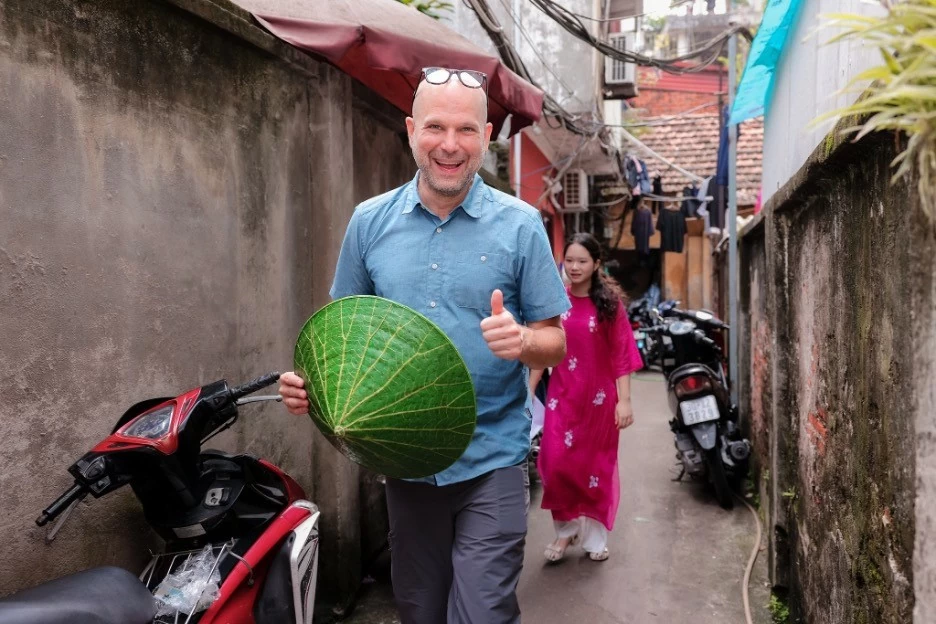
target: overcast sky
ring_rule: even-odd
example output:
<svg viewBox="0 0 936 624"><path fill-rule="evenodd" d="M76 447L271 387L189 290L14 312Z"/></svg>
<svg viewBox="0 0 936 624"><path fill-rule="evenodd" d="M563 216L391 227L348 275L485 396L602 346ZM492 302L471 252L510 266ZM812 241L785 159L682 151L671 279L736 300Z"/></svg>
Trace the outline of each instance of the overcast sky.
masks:
<svg viewBox="0 0 936 624"><path fill-rule="evenodd" d="M672 3L672 0L644 0L644 11L649 12L653 12L655 16L667 15L668 9ZM695 5L695 14L704 13L706 8L706 4L704 0L696 0ZM726 4L724 0L716 0L716 7L715 9L717 13L724 13ZM673 9L673 13L680 15L685 14L687 5Z"/></svg>

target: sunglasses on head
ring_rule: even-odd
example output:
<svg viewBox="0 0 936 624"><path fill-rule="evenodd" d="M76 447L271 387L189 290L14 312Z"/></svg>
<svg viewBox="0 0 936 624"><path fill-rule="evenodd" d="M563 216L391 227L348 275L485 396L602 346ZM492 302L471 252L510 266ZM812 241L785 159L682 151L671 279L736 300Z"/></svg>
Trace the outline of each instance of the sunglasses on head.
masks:
<svg viewBox="0 0 936 624"><path fill-rule="evenodd" d="M417 85L417 90L420 83L424 80L429 84L438 85L443 85L449 82L453 76L457 77L463 86L473 89L482 89L487 94L487 75L483 72L472 70L441 68L443 67L427 67L422 70ZM414 89L414 98L416 92Z"/></svg>

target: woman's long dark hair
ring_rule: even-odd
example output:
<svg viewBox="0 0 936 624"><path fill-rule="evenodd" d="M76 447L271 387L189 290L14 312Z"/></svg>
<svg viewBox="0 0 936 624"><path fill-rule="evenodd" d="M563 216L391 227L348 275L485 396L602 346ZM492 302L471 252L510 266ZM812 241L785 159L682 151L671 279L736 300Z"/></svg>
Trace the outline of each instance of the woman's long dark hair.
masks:
<svg viewBox="0 0 936 624"><path fill-rule="evenodd" d="M620 304L625 303L625 296L622 289L615 280L604 272L603 258L601 246L597 239L589 233L577 233L566 243L564 254L572 244L577 244L585 248L595 263L602 262L593 273L589 290L589 297L597 309L599 322L611 321L615 320Z"/></svg>

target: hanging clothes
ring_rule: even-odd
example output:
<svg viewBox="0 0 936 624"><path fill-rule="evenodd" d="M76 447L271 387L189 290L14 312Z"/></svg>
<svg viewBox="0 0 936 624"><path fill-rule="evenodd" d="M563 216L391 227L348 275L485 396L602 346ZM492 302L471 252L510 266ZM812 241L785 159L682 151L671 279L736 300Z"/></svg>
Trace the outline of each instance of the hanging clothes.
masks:
<svg viewBox="0 0 936 624"><path fill-rule="evenodd" d="M709 176L703 180L698 189L696 196L699 202L699 206L697 210L697 214L704 209L708 209L709 205L712 202L708 198L713 196L714 192L714 176Z"/></svg>
<svg viewBox="0 0 936 624"><path fill-rule="evenodd" d="M659 197L663 196L663 189L661 176L657 174L652 177L652 191L655 196ZM654 214L658 214L663 207L662 201L658 200L654 200L652 204L652 210Z"/></svg>
<svg viewBox="0 0 936 624"><path fill-rule="evenodd" d="M685 218L696 218L700 203L697 198L699 190L694 183L683 188L683 200L681 203L681 211Z"/></svg>
<svg viewBox="0 0 936 624"><path fill-rule="evenodd" d="M710 223L711 227L722 229L726 223L725 218L727 207L727 187L716 183L714 186L714 191L712 194L715 200L709 205Z"/></svg>
<svg viewBox="0 0 936 624"><path fill-rule="evenodd" d="M727 106L722 110L722 120L717 153L716 176L716 183L723 186L728 186L729 144L729 126L728 121L730 112ZM738 136L741 136L739 131Z"/></svg>
<svg viewBox="0 0 936 624"><path fill-rule="evenodd" d="M697 211L697 216L704 219L704 229L707 233L711 225L711 211L714 204L714 198L716 185L714 176L710 176L705 178L700 186L697 197L700 203L699 207Z"/></svg>
<svg viewBox="0 0 936 624"><path fill-rule="evenodd" d="M635 239L636 248L639 256L648 256L650 252L650 246L649 242L654 230L652 214L648 208L641 206L634 214L631 226L631 232Z"/></svg>
<svg viewBox="0 0 936 624"><path fill-rule="evenodd" d="M661 233L661 250L666 251L680 253L683 251L684 239L686 232L686 226L685 217L681 210L674 210L664 209L659 216L655 229Z"/></svg>
<svg viewBox="0 0 936 624"><path fill-rule="evenodd" d="M647 168L645 162L632 155L627 161L626 167L627 175L627 180L633 196L638 196L651 193L652 189Z"/></svg>
<svg viewBox="0 0 936 624"><path fill-rule="evenodd" d="M640 187L643 194L648 194L652 193L652 187L647 167L643 160L638 160L639 164L641 168L640 183Z"/></svg>
<svg viewBox="0 0 936 624"><path fill-rule="evenodd" d="M723 113L717 160L715 180L716 184L715 192L709 193L715 197L714 205L709 208L711 226L721 228L726 224L725 215L727 211L728 199L729 158L730 154L729 137L729 121L730 111L726 106ZM741 125L738 124L736 134L736 141L741 135Z"/></svg>

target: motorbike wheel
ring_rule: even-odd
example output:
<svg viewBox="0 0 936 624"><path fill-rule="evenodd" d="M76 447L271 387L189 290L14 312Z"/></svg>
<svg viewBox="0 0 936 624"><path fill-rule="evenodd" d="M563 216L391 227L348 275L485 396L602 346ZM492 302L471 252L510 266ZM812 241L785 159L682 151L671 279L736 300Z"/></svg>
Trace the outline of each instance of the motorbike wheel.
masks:
<svg viewBox="0 0 936 624"><path fill-rule="evenodd" d="M733 495L727 477L724 465L721 460L719 448L717 446L707 451L705 455L710 479L715 491L716 499L722 508L730 511L733 507Z"/></svg>

